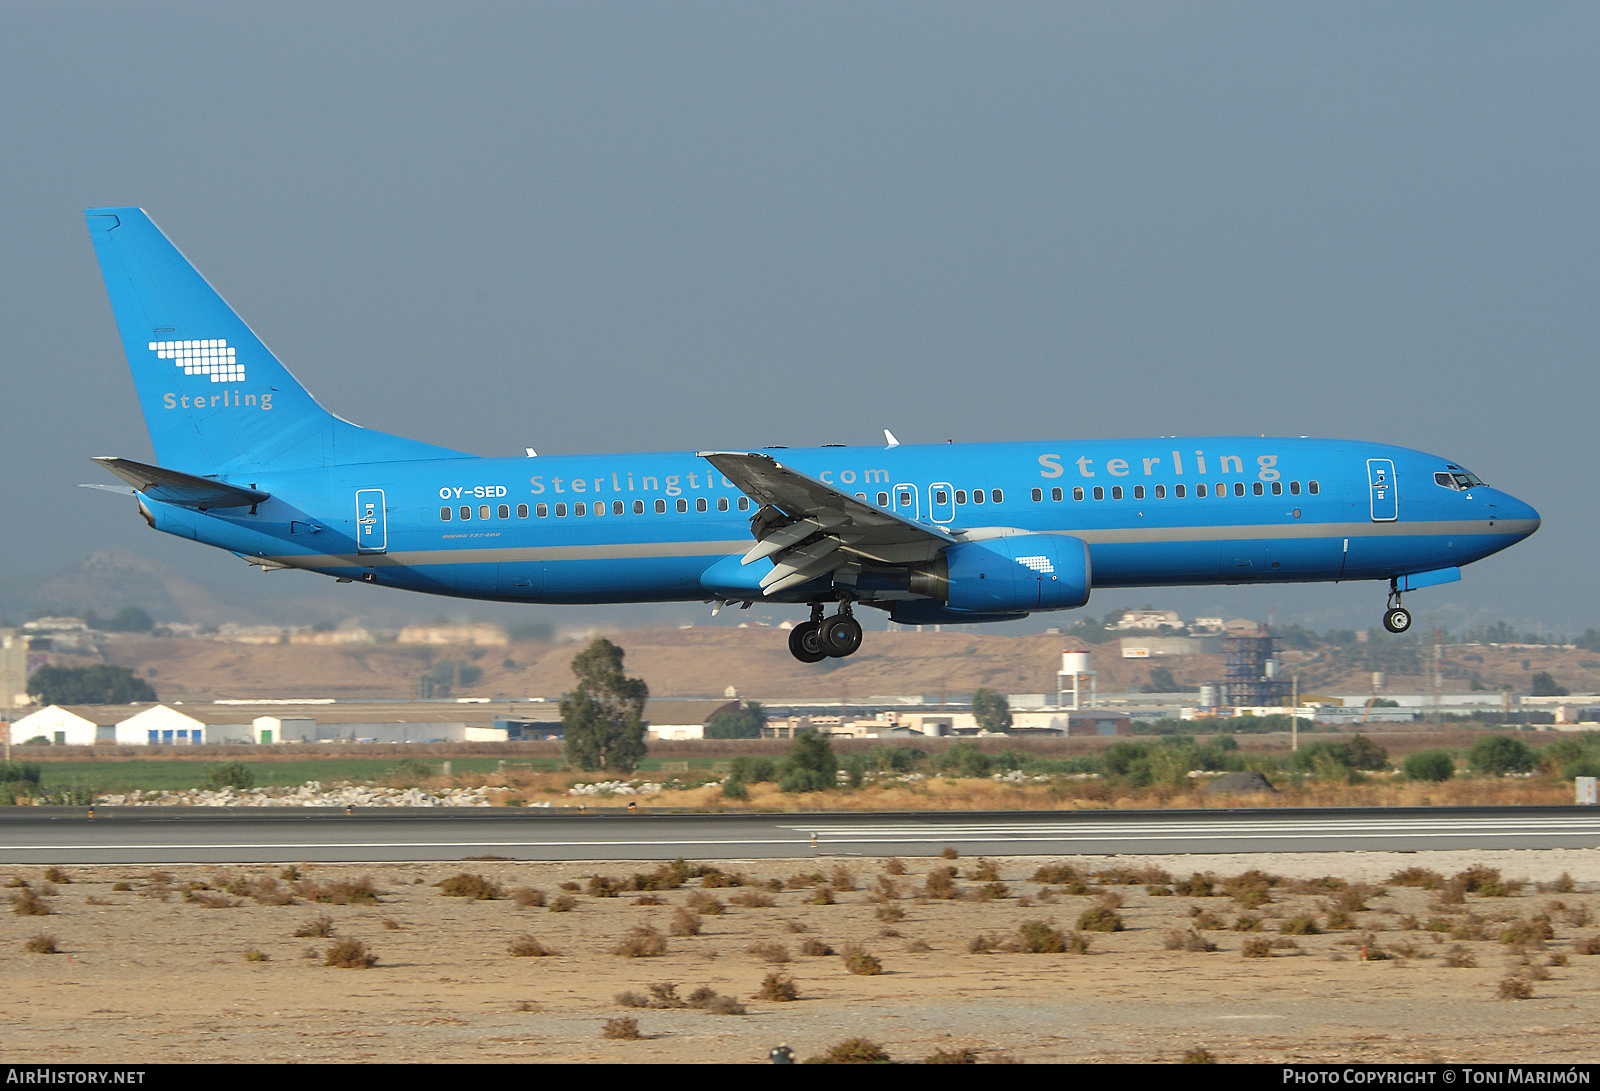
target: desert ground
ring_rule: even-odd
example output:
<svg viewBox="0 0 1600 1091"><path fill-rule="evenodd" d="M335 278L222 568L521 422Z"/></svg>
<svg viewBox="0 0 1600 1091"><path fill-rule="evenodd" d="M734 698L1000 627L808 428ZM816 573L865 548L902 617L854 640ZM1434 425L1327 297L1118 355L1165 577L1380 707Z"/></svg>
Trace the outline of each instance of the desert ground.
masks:
<svg viewBox="0 0 1600 1091"><path fill-rule="evenodd" d="M13 911L0 916L0 1058L7 1062L114 1063L264 1061L294 1063L525 1061L759 1063L781 1042L805 1060L851 1039L868 1039L895 1060L1174 1062L1199 1049L1221 1061L1594 1062L1600 1055L1600 1029L1593 1018L1600 953L1600 853L1583 850L1217 856L886 860L831 857L681 866L464 861L452 865L0 868ZM1121 920L1124 931L1091 931L1086 913Z"/></svg>

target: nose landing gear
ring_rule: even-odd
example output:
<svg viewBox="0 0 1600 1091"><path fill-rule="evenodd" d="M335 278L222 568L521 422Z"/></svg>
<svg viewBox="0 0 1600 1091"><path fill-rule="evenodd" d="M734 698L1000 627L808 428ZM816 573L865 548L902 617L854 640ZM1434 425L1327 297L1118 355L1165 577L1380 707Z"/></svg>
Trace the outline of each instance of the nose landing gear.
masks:
<svg viewBox="0 0 1600 1091"><path fill-rule="evenodd" d="M853 616L850 603L841 603L839 612L825 619L823 604L813 603L811 619L794 627L789 635L789 649L796 659L805 663L814 663L830 657L844 658L858 650L863 640L863 629Z"/></svg>
<svg viewBox="0 0 1600 1091"><path fill-rule="evenodd" d="M1383 618L1383 625L1388 632L1397 634L1406 632L1411 627L1412 619L1410 612L1401 605L1401 594L1392 580L1391 587L1385 612Z"/></svg>

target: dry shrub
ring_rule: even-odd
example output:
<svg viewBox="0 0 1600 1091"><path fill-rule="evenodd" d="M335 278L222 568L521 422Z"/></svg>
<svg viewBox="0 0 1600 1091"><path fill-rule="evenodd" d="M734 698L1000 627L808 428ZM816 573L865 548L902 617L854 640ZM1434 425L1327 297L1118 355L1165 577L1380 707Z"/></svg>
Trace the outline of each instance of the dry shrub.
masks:
<svg viewBox="0 0 1600 1091"><path fill-rule="evenodd" d="M1443 965L1450 968L1475 968L1478 964L1475 954L1461 944L1457 943L1452 945L1444 954L1441 959Z"/></svg>
<svg viewBox="0 0 1600 1091"><path fill-rule="evenodd" d="M758 942L745 949L747 953L769 962L781 964L789 962L791 958L789 950L786 946L775 942Z"/></svg>
<svg viewBox="0 0 1600 1091"><path fill-rule="evenodd" d="M1569 956L1564 952L1556 952L1548 956L1546 963L1547 966L1558 967L1564 967L1569 965Z"/></svg>
<svg viewBox="0 0 1600 1091"><path fill-rule="evenodd" d="M825 882L825 876L819 872L811 873L796 873L783 882L786 888L792 890L802 890Z"/></svg>
<svg viewBox="0 0 1600 1091"><path fill-rule="evenodd" d="M518 908L526 908L545 907L547 903L547 896L544 890L528 887L522 887L512 891L511 896Z"/></svg>
<svg viewBox="0 0 1600 1091"><path fill-rule="evenodd" d="M1526 884L1521 880L1505 880L1497 869L1477 864L1452 876L1444 888L1442 899L1458 903L1464 900L1464 894L1473 893L1483 897L1508 897L1516 895Z"/></svg>
<svg viewBox="0 0 1600 1091"><path fill-rule="evenodd" d="M1532 945L1555 939L1555 932L1549 920L1541 917L1537 917L1531 920L1514 920L1501 934L1499 938L1502 943L1514 945Z"/></svg>
<svg viewBox="0 0 1600 1091"><path fill-rule="evenodd" d="M381 923L386 930L392 930L397 931L402 929L402 924L397 920L393 918L384 918Z"/></svg>
<svg viewBox="0 0 1600 1091"><path fill-rule="evenodd" d="M1272 953L1272 941L1264 936L1247 938L1242 949L1242 958L1270 958Z"/></svg>
<svg viewBox="0 0 1600 1091"><path fill-rule="evenodd" d="M726 906L719 898L698 890L690 893L686 903L689 908L703 915L718 916L725 914Z"/></svg>
<svg viewBox="0 0 1600 1091"><path fill-rule="evenodd" d="M810 930L804 922L791 918L784 921L784 927L787 932L797 934L802 934Z"/></svg>
<svg viewBox="0 0 1600 1091"><path fill-rule="evenodd" d="M32 953L45 954L59 953L57 939L54 935L44 934L37 934L25 942L24 946L26 950Z"/></svg>
<svg viewBox="0 0 1600 1091"><path fill-rule="evenodd" d="M61 868L52 866L47 869L44 874L44 878L47 882L65 885L69 885L73 883L73 879L65 872ZM1570 877L1568 881L1570 884ZM1570 885L1568 889L1570 891Z"/></svg>
<svg viewBox="0 0 1600 1091"><path fill-rule="evenodd" d="M1279 926L1279 932L1284 935L1293 936L1306 936L1320 934L1321 930L1313 917L1301 915L1283 920Z"/></svg>
<svg viewBox="0 0 1600 1091"><path fill-rule="evenodd" d="M968 896L973 900L983 902L1002 900L1008 897L1010 893L1009 889L1004 883L996 881L984 884L971 890Z"/></svg>
<svg viewBox="0 0 1600 1091"><path fill-rule="evenodd" d="M1575 893L1575 883L1569 873L1563 872L1559 878L1549 883L1536 883L1536 890L1541 893Z"/></svg>
<svg viewBox="0 0 1600 1091"><path fill-rule="evenodd" d="M890 875L896 876L905 875L907 870L903 861L898 858L890 858L885 864L884 870Z"/></svg>
<svg viewBox="0 0 1600 1091"><path fill-rule="evenodd" d="M1271 941L1271 947L1275 950L1285 950L1298 953L1301 949L1297 941L1291 938L1285 937L1280 937Z"/></svg>
<svg viewBox="0 0 1600 1091"><path fill-rule="evenodd" d="M632 904L636 906L658 906L670 904L658 896L653 894L645 894L634 899Z"/></svg>
<svg viewBox="0 0 1600 1091"><path fill-rule="evenodd" d="M1246 909L1253 909L1272 901L1271 888L1281 882L1279 878L1252 868L1243 874L1223 880L1223 888L1237 904Z"/></svg>
<svg viewBox="0 0 1600 1091"><path fill-rule="evenodd" d="M833 890L844 892L854 891L856 888L854 872L847 867L841 865L834 868L829 883Z"/></svg>
<svg viewBox="0 0 1600 1091"><path fill-rule="evenodd" d="M1574 927L1586 927L1590 925L1592 919L1590 910L1586 905L1568 908L1564 907L1562 912L1565 923Z"/></svg>
<svg viewBox="0 0 1600 1091"><path fill-rule="evenodd" d="M1205 1048L1198 1048L1187 1051L1184 1055L1180 1063L1189 1064L1214 1064L1218 1063L1217 1057Z"/></svg>
<svg viewBox="0 0 1600 1091"><path fill-rule="evenodd" d="M991 860L980 858L976 866L967 872L966 878L973 881L986 882L998 881L1000 877L998 866Z"/></svg>
<svg viewBox="0 0 1600 1091"><path fill-rule="evenodd" d="M1240 932L1258 932L1262 930L1262 918L1250 915L1241 915L1232 926L1232 930Z"/></svg>
<svg viewBox="0 0 1600 1091"><path fill-rule="evenodd" d="M776 901L771 895L752 889L748 889L730 897L730 902L735 905L746 908L771 908L776 906Z"/></svg>
<svg viewBox="0 0 1600 1091"><path fill-rule="evenodd" d="M1146 892L1149 896L1160 897L1171 896L1175 893L1170 887L1166 886L1152 884L1145 887Z"/></svg>
<svg viewBox="0 0 1600 1091"><path fill-rule="evenodd" d="M1488 934L1486 925L1483 919L1475 914L1468 913L1461 919L1455 922L1450 930L1451 938L1457 940L1479 940L1486 939Z"/></svg>
<svg viewBox="0 0 1600 1091"><path fill-rule="evenodd" d="M1436 890L1443 887L1445 880L1441 873L1418 867L1412 867L1394 872L1387 880L1390 885Z"/></svg>
<svg viewBox="0 0 1600 1091"><path fill-rule="evenodd" d="M642 994L630 990L616 993L613 1000L621 1006L635 1008L644 1008L649 1007L649 999Z"/></svg>
<svg viewBox="0 0 1600 1091"><path fill-rule="evenodd" d="M1358 922L1349 912L1337 906L1324 903L1323 908L1326 916L1325 929L1332 931L1350 930L1356 927Z"/></svg>
<svg viewBox="0 0 1600 1091"><path fill-rule="evenodd" d="M967 949L969 953L978 954L985 954L992 953L999 948L998 942L985 934L980 934L968 942Z"/></svg>
<svg viewBox="0 0 1600 1091"><path fill-rule="evenodd" d="M960 854L954 847L947 846L940 854L942 859L953 860L958 859Z"/></svg>
<svg viewBox="0 0 1600 1091"><path fill-rule="evenodd" d="M1581 955L1600 955L1600 934L1583 938L1575 942L1573 948L1575 952Z"/></svg>
<svg viewBox="0 0 1600 1091"><path fill-rule="evenodd" d="M56 896L60 893L58 887L52 883L47 881L42 883L39 888L39 893L45 896Z"/></svg>
<svg viewBox="0 0 1600 1091"><path fill-rule="evenodd" d="M305 880L297 885L295 891L299 896L314 902L343 905L348 904L361 904L374 905L379 903L379 893L370 877L365 876L358 879L341 879L322 884ZM467 876L463 874L440 884L442 893L454 896L465 896L475 898L497 898L501 896L499 887L478 876ZM485 890L490 892L470 893L465 890L446 889L446 885L468 877L486 885Z"/></svg>
<svg viewBox="0 0 1600 1091"><path fill-rule="evenodd" d="M1103 906L1093 906L1083 912L1079 917L1076 926L1078 930L1096 932L1119 932L1125 930L1123 918L1113 909Z"/></svg>
<svg viewBox="0 0 1600 1091"><path fill-rule="evenodd" d="M577 905L576 899L568 894L563 894L552 900L549 905L550 912L569 912L575 909Z"/></svg>
<svg viewBox="0 0 1600 1091"><path fill-rule="evenodd" d="M607 1021L602 1030L601 1034L602 1038L617 1040L638 1040L642 1037L638 1025L637 1020L631 1017L616 1017Z"/></svg>
<svg viewBox="0 0 1600 1091"><path fill-rule="evenodd" d="M508 953L514 957L547 957L557 954L555 950L547 947L530 934L523 934L512 940L508 947Z"/></svg>
<svg viewBox="0 0 1600 1091"><path fill-rule="evenodd" d="M923 1063L928 1064L977 1064L980 1051L972 1047L948 1050L941 1047L936 1052L925 1059Z"/></svg>
<svg viewBox="0 0 1600 1091"><path fill-rule="evenodd" d="M806 1059L808 1063L845 1064L889 1064L891 1059L880 1044L863 1038L851 1038L836 1044L820 1057ZM953 854L955 850L947 848L946 853Z"/></svg>
<svg viewBox="0 0 1600 1091"><path fill-rule="evenodd" d="M687 1001L687 1006L715 1014L728 1015L746 1015L746 1007L734 998L718 994L708 986L701 986L692 992Z"/></svg>
<svg viewBox="0 0 1600 1091"><path fill-rule="evenodd" d="M689 879L702 875L705 869L689 864L680 858L660 865L653 872L646 874L635 873L628 882L627 888L636 891L661 891L679 888Z"/></svg>
<svg viewBox="0 0 1600 1091"><path fill-rule="evenodd" d="M1019 926L1017 949L1027 953L1064 953L1068 946L1067 937L1044 921L1028 921Z"/></svg>
<svg viewBox="0 0 1600 1091"><path fill-rule="evenodd" d="M55 911L30 888L25 886L17 892L11 895L10 899L14 914L20 916L37 916L52 915Z"/></svg>
<svg viewBox="0 0 1600 1091"><path fill-rule="evenodd" d="M663 936L655 929L646 925L641 925L633 928L623 940L611 952L617 956L633 958L662 956L667 952L667 945Z"/></svg>
<svg viewBox="0 0 1600 1091"><path fill-rule="evenodd" d="M1497 998L1503 1000L1524 1000L1531 999L1533 995L1532 983L1523 977L1512 975L1504 978L1500 981L1497 990Z"/></svg>
<svg viewBox="0 0 1600 1091"><path fill-rule="evenodd" d="M1208 911L1196 906L1190 908L1190 914L1192 918L1192 927L1203 930L1219 930L1227 927L1224 920Z"/></svg>
<svg viewBox="0 0 1600 1091"><path fill-rule="evenodd" d="M874 914L878 920L886 922L898 922L904 920L907 914L901 906L893 904L884 904L877 907Z"/></svg>
<svg viewBox="0 0 1600 1091"><path fill-rule="evenodd" d="M587 892L590 896L598 898L610 898L618 896L619 892L626 887L622 880L612 877L602 876L597 874L590 877L587 884Z"/></svg>
<svg viewBox="0 0 1600 1091"><path fill-rule="evenodd" d="M802 955L813 957L831 956L835 953L834 949L829 945L815 938L807 938L801 942L799 950Z"/></svg>
<svg viewBox="0 0 1600 1091"><path fill-rule="evenodd" d="M680 907L675 913L669 928L672 935L682 937L701 935L703 924L700 914Z"/></svg>
<svg viewBox="0 0 1600 1091"><path fill-rule="evenodd" d="M920 939L916 939L907 943L905 950L911 953L928 953L934 949L928 943Z"/></svg>
<svg viewBox="0 0 1600 1091"><path fill-rule="evenodd" d="M206 892L198 893L191 890L184 893L184 901L215 909L235 908L243 904L241 900L233 898L219 892Z"/></svg>
<svg viewBox="0 0 1600 1091"><path fill-rule="evenodd" d="M281 885L276 878L265 876L253 882L242 882L239 889L230 892L251 896L258 904L276 906L296 904L297 900L293 889Z"/></svg>
<svg viewBox="0 0 1600 1091"><path fill-rule="evenodd" d="M559 884L560 889L568 893L576 893L580 892L582 888L580 884L574 881L564 881Z"/></svg>
<svg viewBox="0 0 1600 1091"><path fill-rule="evenodd" d="M817 886L807 900L809 904L820 905L834 905L835 901L833 890L827 886Z"/></svg>
<svg viewBox="0 0 1600 1091"><path fill-rule="evenodd" d="M335 928L332 918L325 915L311 919L293 932L293 936L297 938L325 938L333 936Z"/></svg>
<svg viewBox="0 0 1600 1091"><path fill-rule="evenodd" d="M89 895L85 897L85 904L102 906L114 904L112 900L94 895Z"/></svg>
<svg viewBox="0 0 1600 1091"><path fill-rule="evenodd" d="M877 879L877 887L874 897L878 900L888 901L899 900L902 896L902 889L899 883L886 875L879 875Z"/></svg>
<svg viewBox="0 0 1600 1091"><path fill-rule="evenodd" d="M1193 929L1186 932L1176 930L1168 931L1165 935L1163 943L1166 950L1181 950L1193 952L1212 952L1218 949L1217 945Z"/></svg>
<svg viewBox="0 0 1600 1091"><path fill-rule="evenodd" d="M859 946L853 945L845 950L843 958L846 969L849 973L862 976L875 976L883 974L883 968L879 959Z"/></svg>
<svg viewBox="0 0 1600 1091"><path fill-rule="evenodd" d="M776 972L766 975L759 990L755 995L756 999L778 1002L790 1002L798 999L798 990L793 978L786 974Z"/></svg>
<svg viewBox="0 0 1600 1091"><path fill-rule="evenodd" d="M499 884L492 881L481 875L462 872L435 884L443 896L462 897L472 900L495 900L503 897L503 891Z"/></svg>
<svg viewBox="0 0 1600 1091"><path fill-rule="evenodd" d="M249 949L244 954L245 960L251 962L262 962L269 961L269 956L263 952L257 949Z"/></svg>
<svg viewBox="0 0 1600 1091"><path fill-rule="evenodd" d="M676 984L668 982L654 983L648 986L651 996L647 1006L656 1009L673 1009L686 1007L687 1003L678 996Z"/></svg>
<svg viewBox="0 0 1600 1091"><path fill-rule="evenodd" d="M1176 883L1174 889L1176 894L1188 897L1213 897L1213 877L1196 872L1189 879Z"/></svg>
<svg viewBox="0 0 1600 1091"><path fill-rule="evenodd" d="M925 898L940 900L950 900L957 897L958 893L954 879L954 868L938 868L926 875L923 893Z"/></svg>
<svg viewBox="0 0 1600 1091"><path fill-rule="evenodd" d="M339 939L328 947L324 960L324 965L332 967L347 968L369 968L375 965L378 960L361 941L353 938Z"/></svg>
<svg viewBox="0 0 1600 1091"><path fill-rule="evenodd" d="M1087 886L1087 880L1084 874L1075 866L1063 863L1040 866L1030 880L1035 883L1073 887Z"/></svg>
<svg viewBox="0 0 1600 1091"><path fill-rule="evenodd" d="M128 892L133 889L130 883L124 881L120 881L113 884L111 888L113 892Z"/></svg>

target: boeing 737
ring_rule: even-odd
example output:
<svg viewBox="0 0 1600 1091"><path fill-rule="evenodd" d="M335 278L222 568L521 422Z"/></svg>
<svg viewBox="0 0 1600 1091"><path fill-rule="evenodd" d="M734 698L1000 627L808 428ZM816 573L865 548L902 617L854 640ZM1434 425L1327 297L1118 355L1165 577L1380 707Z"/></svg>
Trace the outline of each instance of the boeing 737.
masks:
<svg viewBox="0 0 1600 1091"><path fill-rule="evenodd" d="M494 458L480 457L359 427L322 408L140 208L99 208L85 214L158 464L111 457L95 459L134 491L142 518L157 530L230 551L251 564L446 596L525 603L711 602L715 606L778 603L809 607L810 617L790 630L790 650L804 662L851 655L862 643L857 608L876 607L902 623L984 623L1085 606L1094 588L1366 580L1388 582L1384 627L1402 633L1411 623L1403 594L1460 579L1460 568L1528 537L1541 523L1537 511L1445 458L1389 445L1321 439L1235 436L962 444L875 446Z"/></svg>

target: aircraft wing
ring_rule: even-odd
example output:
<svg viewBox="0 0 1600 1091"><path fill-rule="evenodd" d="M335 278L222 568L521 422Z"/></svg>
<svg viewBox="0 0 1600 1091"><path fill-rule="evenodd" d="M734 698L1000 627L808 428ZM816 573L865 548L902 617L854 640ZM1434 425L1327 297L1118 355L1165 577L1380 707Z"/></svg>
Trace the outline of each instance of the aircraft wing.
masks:
<svg viewBox="0 0 1600 1091"><path fill-rule="evenodd" d="M270 498L268 493L116 457L100 456L92 460L132 486L135 490L156 500L201 510L216 508L250 507Z"/></svg>
<svg viewBox="0 0 1600 1091"><path fill-rule="evenodd" d="M757 543L742 559L746 564L771 556L775 568L760 581L764 593L770 596L828 574L848 575L843 571L867 563L878 565L908 565L930 560L955 539L938 526L914 522L777 462L772 456L757 452L699 452L707 460L761 506L750 522Z"/></svg>

